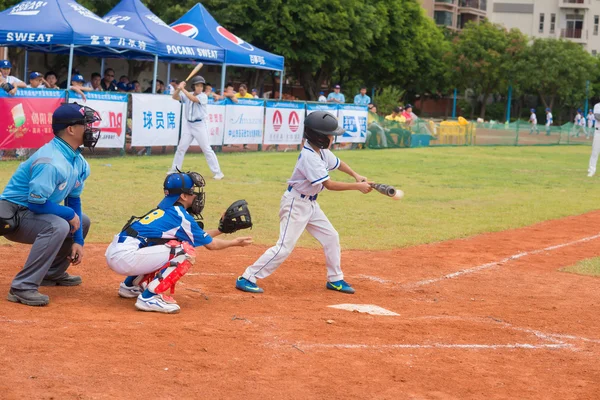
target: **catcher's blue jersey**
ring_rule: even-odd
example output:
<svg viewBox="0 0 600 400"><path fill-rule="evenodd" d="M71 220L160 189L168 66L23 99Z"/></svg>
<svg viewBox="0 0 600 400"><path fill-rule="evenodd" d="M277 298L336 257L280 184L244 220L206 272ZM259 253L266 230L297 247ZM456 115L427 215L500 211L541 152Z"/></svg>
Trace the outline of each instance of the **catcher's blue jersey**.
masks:
<svg viewBox="0 0 600 400"><path fill-rule="evenodd" d="M176 205L163 209L157 209L140 220L132 224L131 227L138 232L138 237L149 239L173 239L190 243L195 247L203 246L212 242L212 238L208 233L204 232L193 218L181 205ZM127 236L123 231L119 236Z"/></svg>

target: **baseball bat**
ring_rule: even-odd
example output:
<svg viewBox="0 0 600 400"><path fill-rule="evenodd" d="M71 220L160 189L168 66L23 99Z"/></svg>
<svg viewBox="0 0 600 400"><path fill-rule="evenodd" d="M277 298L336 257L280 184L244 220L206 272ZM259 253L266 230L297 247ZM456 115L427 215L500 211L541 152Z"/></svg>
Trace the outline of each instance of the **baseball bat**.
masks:
<svg viewBox="0 0 600 400"><path fill-rule="evenodd" d="M186 82L192 77L198 73L203 66L203 63L201 62L197 64L197 65L191 72L185 80Z"/></svg>
<svg viewBox="0 0 600 400"><path fill-rule="evenodd" d="M404 195L403 191L395 188L393 186L384 184L372 183L371 182L371 187L376 190L380 193L389 197L395 200L397 200L401 199Z"/></svg>

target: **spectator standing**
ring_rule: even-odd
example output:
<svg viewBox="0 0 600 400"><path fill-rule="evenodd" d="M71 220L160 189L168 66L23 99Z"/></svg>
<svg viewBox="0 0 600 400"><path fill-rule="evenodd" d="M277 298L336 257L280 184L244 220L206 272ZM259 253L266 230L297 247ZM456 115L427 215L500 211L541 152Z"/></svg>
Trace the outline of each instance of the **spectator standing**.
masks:
<svg viewBox="0 0 600 400"><path fill-rule="evenodd" d="M328 95L327 100L328 102L332 102L336 103L341 104L345 103L345 96L341 93L341 89L340 85L335 85L334 87L334 91Z"/></svg>
<svg viewBox="0 0 600 400"><path fill-rule="evenodd" d="M235 94L235 97L238 98L254 98L254 96L248 92L247 86L245 84L241 84L239 87L239 92Z"/></svg>
<svg viewBox="0 0 600 400"><path fill-rule="evenodd" d="M92 73L90 82L87 83L83 86L94 91L103 91L103 89L101 85L102 78L100 74L96 72Z"/></svg>
<svg viewBox="0 0 600 400"><path fill-rule="evenodd" d="M46 89L59 89L59 88L57 84L58 81L56 73L52 71L47 71L44 77Z"/></svg>
<svg viewBox="0 0 600 400"><path fill-rule="evenodd" d="M533 109L532 107L530 110L531 113L529 121L531 125L530 131L529 134L532 135L535 129L536 135L539 134L539 130L537 124L537 118L534 107Z"/></svg>
<svg viewBox="0 0 600 400"><path fill-rule="evenodd" d="M104 77L102 81L101 82L101 87L103 91L112 91L116 92L118 89L115 82L115 73L113 69L111 68L107 68L104 72Z"/></svg>
<svg viewBox="0 0 600 400"><path fill-rule="evenodd" d="M546 125L545 123L546 129L546 136L550 136L551 128L551 126L553 122L553 117L550 108L546 108Z"/></svg>
<svg viewBox="0 0 600 400"><path fill-rule="evenodd" d="M14 88L8 92L11 95L15 95L18 88L26 88L27 86L24 82L17 78L11 75L10 74L12 67L12 63L8 60L0 60L0 83L7 82L5 83L11 84Z"/></svg>
<svg viewBox="0 0 600 400"><path fill-rule="evenodd" d="M360 93L355 96L354 99L354 104L357 105L366 105L368 106L371 102L371 98L367 95L366 94L367 88L363 86L360 90Z"/></svg>
<svg viewBox="0 0 600 400"><path fill-rule="evenodd" d="M252 96L255 98L259 98L258 94L257 93L257 89L253 88L251 92Z"/></svg>
<svg viewBox="0 0 600 400"><path fill-rule="evenodd" d="M27 88L38 89L43 89L45 88L43 75L41 73L37 72L32 72L29 77L29 85L27 85Z"/></svg>
<svg viewBox="0 0 600 400"><path fill-rule="evenodd" d="M327 102L327 98L324 96L324 92L322 90L319 94L319 96L318 101L321 102Z"/></svg>

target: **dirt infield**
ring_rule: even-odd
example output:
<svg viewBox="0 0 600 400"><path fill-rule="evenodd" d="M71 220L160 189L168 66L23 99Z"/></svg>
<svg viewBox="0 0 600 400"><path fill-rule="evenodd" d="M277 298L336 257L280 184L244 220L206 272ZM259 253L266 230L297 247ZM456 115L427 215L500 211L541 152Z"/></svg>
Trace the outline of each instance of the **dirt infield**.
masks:
<svg viewBox="0 0 600 400"><path fill-rule="evenodd" d="M121 278L107 269L103 256L105 244L87 245L84 264L71 272L82 274L84 285L70 288L42 288L52 298L49 307L34 308L2 301L0 311L1 399L149 399L228 399L232 398L275 399L351 398L356 399L478 399L482 398L597 399L600 392L600 279L562 273L558 269L584 258L600 255L600 211L515 230L399 250L375 252L347 251L342 255L347 279L358 289L355 296L326 291L322 252L299 248L274 276L262 282L265 295L252 295L234 290L235 277L265 249L257 246L245 252L230 250L219 252L200 251L198 264L179 284L175 295L183 309L179 315L162 315L135 311L132 300L120 299L115 293ZM7 292L12 277L25 259L28 246L0 246L0 286ZM401 315L377 316L329 308L340 303L373 304Z"/></svg>

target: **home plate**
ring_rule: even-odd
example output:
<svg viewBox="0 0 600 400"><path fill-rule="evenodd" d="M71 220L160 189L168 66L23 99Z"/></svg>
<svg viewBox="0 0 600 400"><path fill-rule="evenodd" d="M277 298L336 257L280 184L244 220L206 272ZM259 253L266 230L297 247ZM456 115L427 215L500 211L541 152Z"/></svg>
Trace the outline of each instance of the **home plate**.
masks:
<svg viewBox="0 0 600 400"><path fill-rule="evenodd" d="M354 312L354 311L362 313L367 313L371 315L394 316L400 316L396 313L375 305L365 304L340 304L336 305L331 305L327 307L334 308Z"/></svg>

